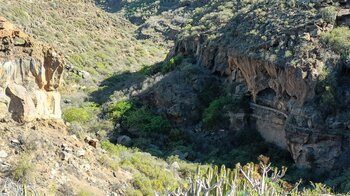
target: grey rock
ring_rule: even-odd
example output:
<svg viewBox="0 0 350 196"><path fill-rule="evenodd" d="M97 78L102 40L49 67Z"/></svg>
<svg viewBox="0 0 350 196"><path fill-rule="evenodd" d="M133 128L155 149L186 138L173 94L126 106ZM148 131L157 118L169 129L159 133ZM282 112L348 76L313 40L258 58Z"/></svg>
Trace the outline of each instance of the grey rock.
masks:
<svg viewBox="0 0 350 196"><path fill-rule="evenodd" d="M13 144L15 144L18 145L22 143L20 141L16 139L12 139L11 142Z"/></svg>
<svg viewBox="0 0 350 196"><path fill-rule="evenodd" d="M218 84L220 80L211 74L210 71L198 66L199 67L192 67L184 68L180 71L173 71L168 74L159 81L155 77L154 85L139 97L140 100L143 104L155 106L162 113L166 113L168 117L177 123L186 125L191 123L191 122L200 120L201 114L202 101L198 95L213 85Z"/></svg>
<svg viewBox="0 0 350 196"><path fill-rule="evenodd" d="M0 152L0 158L7 158L8 157L8 153L6 151L2 150Z"/></svg>
<svg viewBox="0 0 350 196"><path fill-rule="evenodd" d="M76 155L79 157L81 157L85 155L86 151L85 150L81 148L82 149L77 150Z"/></svg>
<svg viewBox="0 0 350 196"><path fill-rule="evenodd" d="M69 147L65 144L62 144L61 146L62 150L68 152L72 152L73 150L73 149Z"/></svg>
<svg viewBox="0 0 350 196"><path fill-rule="evenodd" d="M338 129L343 127L343 123L339 122L335 122L331 124L330 127L332 129Z"/></svg>
<svg viewBox="0 0 350 196"><path fill-rule="evenodd" d="M66 161L70 160L72 156L73 155L69 153L64 151L61 151L59 154L60 159Z"/></svg>
<svg viewBox="0 0 350 196"><path fill-rule="evenodd" d="M83 79L87 79L91 78L91 77L90 73L89 73L85 71L80 71L80 73Z"/></svg>
<svg viewBox="0 0 350 196"><path fill-rule="evenodd" d="M71 104L73 102L69 99L65 99L62 101L66 104Z"/></svg>
<svg viewBox="0 0 350 196"><path fill-rule="evenodd" d="M117 139L117 143L127 146L131 144L131 138L129 136L123 135L121 137L120 135Z"/></svg>

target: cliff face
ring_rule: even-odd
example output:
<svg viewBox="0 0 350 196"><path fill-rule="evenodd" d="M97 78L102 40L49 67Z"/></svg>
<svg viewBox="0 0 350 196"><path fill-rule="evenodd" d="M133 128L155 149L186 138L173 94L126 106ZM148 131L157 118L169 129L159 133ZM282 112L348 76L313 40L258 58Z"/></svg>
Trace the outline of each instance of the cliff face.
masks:
<svg viewBox="0 0 350 196"><path fill-rule="evenodd" d="M247 93L251 94L251 99L250 108L252 112L250 115L250 126L258 130L265 140L274 143L280 147L289 150L298 167L305 168L318 168L322 170L327 170L341 166L335 161L343 156L348 146L348 137L343 136L349 132L346 121L334 122L335 115L324 115L321 107L326 107L318 101L317 86L318 88L320 74L319 67L324 65L319 62L314 66L295 66L286 64L282 65L257 58L252 57L248 54L241 54L227 44L226 45L219 40L219 44L208 44L207 40L199 37L191 37L177 42L174 50L172 54L179 54L187 56L194 56L199 64L204 66L226 78L228 81L235 82L242 84L248 89Z"/></svg>
<svg viewBox="0 0 350 196"><path fill-rule="evenodd" d="M13 119L17 121L29 121L35 118L61 118L60 95L57 91L60 83L63 70L63 58L56 52L52 49L38 43L23 32L17 29L4 18L0 17L0 90L0 105L2 115L6 115L10 113Z"/></svg>

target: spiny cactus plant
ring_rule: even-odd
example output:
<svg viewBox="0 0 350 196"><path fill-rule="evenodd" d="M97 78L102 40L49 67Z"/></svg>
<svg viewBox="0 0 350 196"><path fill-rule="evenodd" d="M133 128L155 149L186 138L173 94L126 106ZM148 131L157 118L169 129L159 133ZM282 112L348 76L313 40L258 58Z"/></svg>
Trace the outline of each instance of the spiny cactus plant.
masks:
<svg viewBox="0 0 350 196"><path fill-rule="evenodd" d="M189 187L178 188L176 191L167 193L168 196L207 196L211 195L222 196L251 195L267 195L271 196L276 195L307 195L330 194L330 189L321 184L312 184L314 189L306 189L299 191L298 187L300 182L292 185L282 180L288 168L283 167L279 169L271 166L271 163L265 163L261 161L259 164L249 163L243 166L237 164L234 169L230 169L223 166L219 169L218 166L209 167L205 173L203 174L199 167L195 176L188 179Z"/></svg>

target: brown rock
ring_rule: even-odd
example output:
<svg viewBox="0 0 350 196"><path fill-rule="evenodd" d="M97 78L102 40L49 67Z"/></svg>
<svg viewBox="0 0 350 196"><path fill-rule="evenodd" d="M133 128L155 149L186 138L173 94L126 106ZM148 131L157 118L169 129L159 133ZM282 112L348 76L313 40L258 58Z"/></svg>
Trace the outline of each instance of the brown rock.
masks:
<svg viewBox="0 0 350 196"><path fill-rule="evenodd" d="M323 170L330 170L335 167L337 158L341 157L344 151L348 146L350 137L344 137L345 133L340 134L327 132L332 127L342 130L343 126L342 122L332 125L325 125L320 110L324 106L315 104L311 105L304 104L315 99L316 95L317 78L320 74L317 70L324 64L325 60L320 60L316 61L317 67L314 62L308 65L294 64L278 64L273 61L265 60L269 58L260 58L253 54L251 55L233 47L227 40L208 46L208 41L204 39L198 39L194 36L178 41L172 54L179 55L187 55L195 57L199 64L217 73L228 74L228 70L232 70L231 75L226 75L226 77L244 86L252 96L252 102L250 106L251 111L249 121L265 140L285 149L289 150L297 166L303 168L307 168L312 167ZM305 32L303 37L296 37L296 41L312 40L310 33ZM313 60L318 57L310 54Z"/></svg>
<svg viewBox="0 0 350 196"><path fill-rule="evenodd" d="M94 147L95 149L97 146L98 140L96 139L94 139L90 137L86 137L84 140L85 142L89 144L89 145Z"/></svg>
<svg viewBox="0 0 350 196"><path fill-rule="evenodd" d="M10 112L14 120L21 122L39 118L50 118L57 119L61 118L60 95L56 90L60 83L64 66L63 57L57 53L54 49L44 46L31 38L23 32L17 29L2 17L0 17L0 46L4 46L0 52L0 103L8 105L8 112Z"/></svg>

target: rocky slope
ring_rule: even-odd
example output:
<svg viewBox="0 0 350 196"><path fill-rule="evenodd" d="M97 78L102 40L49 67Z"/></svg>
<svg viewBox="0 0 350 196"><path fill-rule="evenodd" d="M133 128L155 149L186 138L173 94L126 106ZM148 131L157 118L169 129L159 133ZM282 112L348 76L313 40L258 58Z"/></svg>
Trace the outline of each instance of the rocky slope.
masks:
<svg viewBox="0 0 350 196"><path fill-rule="evenodd" d="M2 93L0 124L0 131L2 135L0 139L0 188L1 194L8 195L42 194L47 195L137 195L142 194L153 195L155 191L163 193L180 186L184 181L180 176L180 169L185 169L187 173L192 171L187 168L197 166L184 163L176 163L172 166L174 161L166 162L136 149L129 149L123 146L112 144L106 141L99 141L96 137L105 139L101 132L89 134L72 124L65 122L61 119L61 110L60 95L58 88L62 79L62 74L65 63L62 56L52 48L40 43L15 27L5 19L0 17L0 59L1 65L0 74ZM79 118L81 114L74 114Z"/></svg>
<svg viewBox="0 0 350 196"><path fill-rule="evenodd" d="M53 120L46 120L34 121L24 124L19 124L12 121L2 119L0 132L3 134L0 140L1 151L0 164L0 185L2 194L11 195L18 194L22 194L26 191L32 194L75 195L86 193L94 195L104 195L123 194L131 177L130 173L120 170L115 171L106 165L102 164L100 157L107 156L107 152L100 148L100 143L97 147L92 146L73 135L68 135L63 121Z"/></svg>
<svg viewBox="0 0 350 196"><path fill-rule="evenodd" d="M66 126L61 119L60 93L56 90L59 86L64 66L63 57L53 49L46 46L33 39L20 30L16 28L4 18L0 17L0 57L1 67L0 71L1 87L1 121L0 130L2 134L0 141L0 185L2 194L24 194L24 192L65 195L77 194L84 190L95 195L122 194L115 187L127 183L130 174L124 173L120 170L115 172L100 162L99 158L107 153L102 150L96 140L87 138L85 142L79 139L75 135L71 136L67 134ZM116 179L116 175L124 177Z"/></svg>
<svg viewBox="0 0 350 196"><path fill-rule="evenodd" d="M4 117L9 111L14 119L18 122L27 121L37 118L43 118L52 119L52 118L61 119L60 95L57 91L61 81L62 74L64 67L63 57L51 48L49 48L37 42L21 31L17 29L4 18L0 17L0 22L0 58L1 66L0 70L1 92L1 112Z"/></svg>
<svg viewBox="0 0 350 196"><path fill-rule="evenodd" d="M90 92L97 89L101 81L115 74L121 73L125 71L136 71L143 65L151 65L164 59L167 52L166 48L148 40L137 40L134 36L134 32L137 27L118 14L111 14L95 6L95 1L91 0L85 1L78 1L58 0L49 2L42 0L33 2L24 0L16 1L9 1L1 0L0 9L3 16L16 25L24 32L42 42L49 43L55 48L59 48L64 55L66 62L65 82L62 83L64 86L62 94L68 96L70 100L76 101L75 106L81 103L80 97L84 95L84 91Z"/></svg>

